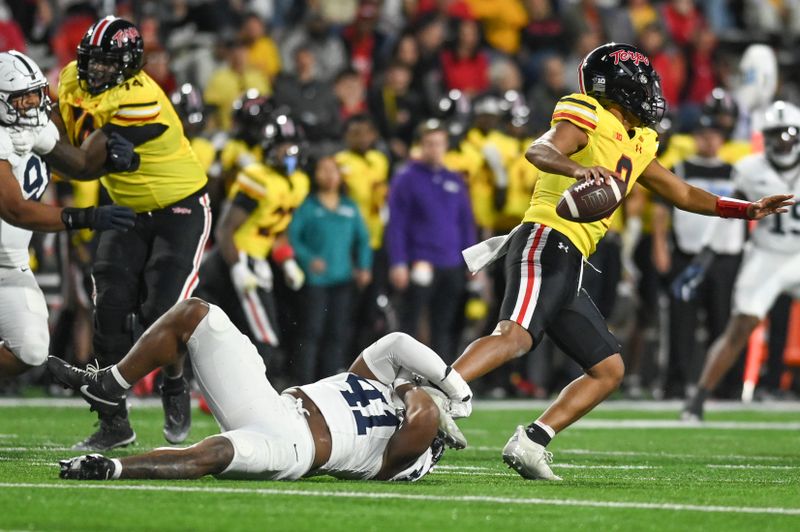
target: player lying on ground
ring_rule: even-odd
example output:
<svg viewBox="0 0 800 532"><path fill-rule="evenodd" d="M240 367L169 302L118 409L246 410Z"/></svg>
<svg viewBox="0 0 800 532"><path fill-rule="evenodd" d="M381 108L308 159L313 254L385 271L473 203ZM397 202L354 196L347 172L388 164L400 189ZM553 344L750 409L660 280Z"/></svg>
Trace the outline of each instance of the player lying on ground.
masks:
<svg viewBox="0 0 800 532"><path fill-rule="evenodd" d="M464 415L470 414L471 388L431 350L402 332L389 334L363 351L351 366L349 371L278 394L267 380L263 361L248 338L237 330L223 310L194 297L176 305L152 325L118 364L96 372L80 370L55 357L48 358L48 367L57 380L79 392L96 411L118 408L130 386L153 370L172 362L188 352L201 390L223 432L187 448L162 448L140 455L111 459L95 454L61 461L61 478L92 480L127 478L186 479L212 474L224 478L291 480L325 474L340 478L391 480L417 480L429 471L443 453L443 441L437 437L441 412L428 393L411 382L417 375L438 386Z"/></svg>
<svg viewBox="0 0 800 532"><path fill-rule="evenodd" d="M758 222L745 247L742 264L737 275L733 297L733 311L724 333L714 342L709 350L696 391L688 400L682 413L682 419L689 421L703 420L705 401L737 360L746 346L751 333L766 316L780 295L786 293L796 297L800 295L800 204L795 203L789 214L780 214ZM800 169L800 109L791 103L776 101L766 110L761 128L764 138L765 152L746 157L735 165L733 179L739 196L750 200L789 188L796 193L800 192L800 184L797 179ZM715 253L707 247L679 277L676 287L685 299L693 298L699 285L703 280Z"/></svg>
<svg viewBox="0 0 800 532"><path fill-rule="evenodd" d="M611 185L613 176L626 182L626 195L637 181L680 209L711 216L759 219L771 214L785 212L792 195L775 195L751 203L720 197L686 183L656 161L657 134L651 127L660 120L665 108L658 75L643 52L630 45L609 43L590 52L580 66L581 93L568 95L557 102L549 131L533 142L525 157L540 170L530 207L517 230L497 249L490 243L480 243L480 259L469 266L474 271L505 254L506 287L498 324L492 334L472 342L452 367L470 382L508 361L527 353L540 342L545 332L568 356L583 367L584 374L565 387L551 406L528 427L518 426L503 451L503 459L525 478L558 480L548 465L553 456L545 449L553 437L590 411L618 387L625 372L619 344L581 284L583 265L607 230L610 218L589 222L570 221L557 215L556 207L564 191L578 180Z"/></svg>

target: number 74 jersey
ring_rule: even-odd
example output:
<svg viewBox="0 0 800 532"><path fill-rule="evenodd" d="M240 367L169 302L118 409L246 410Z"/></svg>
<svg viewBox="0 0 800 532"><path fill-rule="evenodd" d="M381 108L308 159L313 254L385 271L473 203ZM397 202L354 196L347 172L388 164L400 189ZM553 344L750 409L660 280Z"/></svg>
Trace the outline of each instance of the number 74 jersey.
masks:
<svg viewBox="0 0 800 532"><path fill-rule="evenodd" d="M50 171L47 165L37 154L30 152L20 156L14 151L8 128L0 126L0 160L5 160L11 165L12 171L20 186L22 197L27 200L38 201L44 193L50 181ZM28 249L31 238L32 232L12 225L4 220L0 220L0 266L9 267L18 267L27 266L29 262L29 253Z"/></svg>
<svg viewBox="0 0 800 532"><path fill-rule="evenodd" d="M736 189L749 201L756 201L765 196L779 194L794 194L796 201L800 196L800 165L780 173L768 162L763 152L743 158L734 165L732 178ZM800 204L796 203L785 213L768 216L758 221L750 236L750 242L758 248L789 254L800 253Z"/></svg>
<svg viewBox="0 0 800 532"><path fill-rule="evenodd" d="M626 131L622 123L595 99L583 94L575 93L561 98L554 109L551 126L561 121L567 121L583 130L588 135L588 144L569 158L584 167L601 166L617 172L627 184L626 194L630 192L639 176L654 159L658 148L657 133L649 128L636 128ZM605 234L611 222L611 217L590 223L581 223L569 221L559 217L555 210L564 190L574 183L575 179L562 175L540 172L529 207L522 221L540 223L551 227L568 237L586 258L593 253L597 243Z"/></svg>

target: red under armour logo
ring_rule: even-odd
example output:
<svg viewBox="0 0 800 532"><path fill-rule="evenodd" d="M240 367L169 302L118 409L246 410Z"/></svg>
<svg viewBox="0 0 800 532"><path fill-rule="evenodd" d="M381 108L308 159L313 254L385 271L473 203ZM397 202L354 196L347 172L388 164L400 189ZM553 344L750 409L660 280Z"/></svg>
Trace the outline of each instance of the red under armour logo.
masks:
<svg viewBox="0 0 800 532"><path fill-rule="evenodd" d="M617 132L616 131L615 136L616 140L618 141L622 141L623 139L623 137L621 133Z"/></svg>

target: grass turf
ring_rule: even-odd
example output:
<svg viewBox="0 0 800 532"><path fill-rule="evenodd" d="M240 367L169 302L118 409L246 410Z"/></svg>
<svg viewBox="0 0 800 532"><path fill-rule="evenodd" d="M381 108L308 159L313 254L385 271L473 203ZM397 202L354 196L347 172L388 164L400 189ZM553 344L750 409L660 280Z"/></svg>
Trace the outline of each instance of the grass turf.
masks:
<svg viewBox="0 0 800 532"><path fill-rule="evenodd" d="M623 411L599 410L586 419L597 423L576 426L560 435L550 446L555 456L554 471L566 479L560 483L526 482L504 466L499 453L516 424L529 422L538 412L527 410L478 410L462 424L471 446L460 452L448 451L435 472L416 484L339 481L324 477L297 482L233 482L208 478L196 481L137 481L101 483L68 482L57 479L57 459L78 454L65 449L89 433L93 417L82 408L0 407L0 530L308 530L417 530L558 529L563 527L598 530L674 530L703 528L709 530L800 530L800 449L797 425L800 415L790 412L711 412L709 421L740 422L729 428L692 428L614 427L614 420L673 420L678 412ZM137 408L130 414L139 439L137 445L110 454L120 456L163 445L160 408ZM217 431L213 418L196 413L189 444ZM772 430L756 429L751 423L773 423Z"/></svg>

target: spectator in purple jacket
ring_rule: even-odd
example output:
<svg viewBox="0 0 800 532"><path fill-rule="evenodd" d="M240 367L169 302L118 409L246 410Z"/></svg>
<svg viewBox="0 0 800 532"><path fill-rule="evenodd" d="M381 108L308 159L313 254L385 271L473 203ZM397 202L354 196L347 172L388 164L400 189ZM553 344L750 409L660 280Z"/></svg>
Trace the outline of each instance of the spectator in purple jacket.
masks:
<svg viewBox="0 0 800 532"><path fill-rule="evenodd" d="M466 276L461 250L476 242L476 229L466 185L461 176L446 169L442 163L448 146L448 133L438 120L429 120L421 125L418 131L420 159L406 164L393 177L388 198L390 215L386 233L390 265L390 281L395 290L401 294L402 303L399 312L401 331L417 336L421 316L427 311L430 335L430 346L446 361L453 360L455 353L456 320L463 305Z"/></svg>

